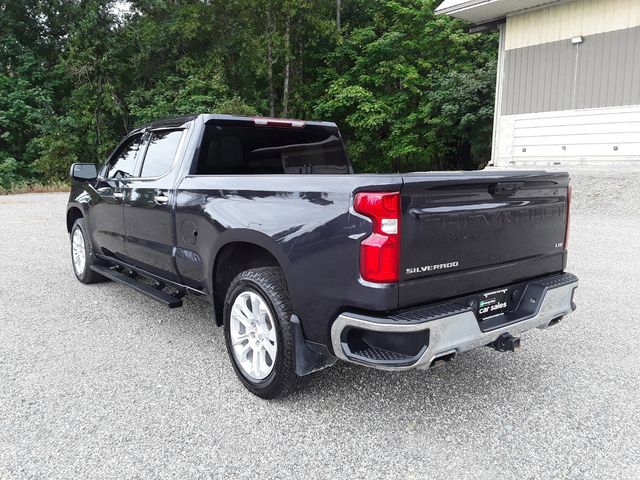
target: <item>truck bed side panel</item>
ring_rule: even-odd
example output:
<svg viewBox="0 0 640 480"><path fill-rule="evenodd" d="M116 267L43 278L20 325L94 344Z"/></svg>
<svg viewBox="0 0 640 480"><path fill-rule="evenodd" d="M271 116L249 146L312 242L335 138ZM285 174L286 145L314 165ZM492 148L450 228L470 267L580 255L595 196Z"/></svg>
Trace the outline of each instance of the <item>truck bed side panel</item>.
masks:
<svg viewBox="0 0 640 480"><path fill-rule="evenodd" d="M236 241L254 243L270 251L284 269L295 313L299 316L307 339L328 345L330 322L345 308L387 311L398 307L398 285L364 285L359 276L359 240L371 232L371 222L351 212L353 191L363 184L371 189L400 191L400 176L368 175L215 175L209 176L188 176L181 183L177 191L176 217L177 233L176 263L178 271L187 285L211 293L214 288L212 278L216 256L224 245Z"/></svg>

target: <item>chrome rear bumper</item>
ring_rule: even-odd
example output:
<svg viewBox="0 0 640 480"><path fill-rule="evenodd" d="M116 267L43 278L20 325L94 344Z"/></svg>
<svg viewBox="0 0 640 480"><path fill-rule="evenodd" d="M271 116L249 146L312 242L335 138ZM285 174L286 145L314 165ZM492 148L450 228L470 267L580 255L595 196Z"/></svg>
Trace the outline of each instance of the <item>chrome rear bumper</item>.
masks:
<svg viewBox="0 0 640 480"><path fill-rule="evenodd" d="M403 370L415 368L428 368L439 358L450 358L459 353L492 343L502 334L518 335L535 328L545 328L574 311L573 295L579 281L574 275L566 273L534 281L527 285L516 310L506 315L504 324L490 330L481 329L473 308L453 302L422 308L385 317L378 317L346 312L336 318L331 328L332 346L337 357L343 360L385 370ZM389 348L378 348L360 340L357 352L350 340L350 332L366 336L368 331L391 335L398 334L396 344L407 339L424 338L423 344L415 347L418 351L410 354L396 352Z"/></svg>

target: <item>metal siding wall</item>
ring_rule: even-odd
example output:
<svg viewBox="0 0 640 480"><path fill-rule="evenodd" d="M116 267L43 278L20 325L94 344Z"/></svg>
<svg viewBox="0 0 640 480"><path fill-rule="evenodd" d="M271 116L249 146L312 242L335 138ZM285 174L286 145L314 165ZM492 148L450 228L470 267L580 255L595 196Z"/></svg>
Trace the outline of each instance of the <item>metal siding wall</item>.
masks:
<svg viewBox="0 0 640 480"><path fill-rule="evenodd" d="M632 59L630 63L632 66L630 89L629 91L630 95L637 95L640 90L640 29L634 29L635 38L632 45L631 50L633 52Z"/></svg>
<svg viewBox="0 0 640 480"><path fill-rule="evenodd" d="M614 31L585 37L583 43L576 46L565 40L505 51L505 68L501 114L505 115L604 107L640 104L640 26L630 29Z"/></svg>
<svg viewBox="0 0 640 480"><path fill-rule="evenodd" d="M640 27L616 31L585 38L585 42L578 47L580 57L578 63L576 90L576 103L573 108L580 109L630 105L640 105L640 85L637 77L640 67Z"/></svg>
<svg viewBox="0 0 640 480"><path fill-rule="evenodd" d="M640 165L640 105L629 107L616 107L503 116L500 121L499 149L493 163L498 166L518 165L529 166L547 166L556 164L569 165L588 165L592 164L609 165L615 164Z"/></svg>
<svg viewBox="0 0 640 480"><path fill-rule="evenodd" d="M579 35L586 36L612 31L632 28L640 25L640 0L574 0L525 13L517 14L507 18L507 27L505 39L505 49L508 50L557 41Z"/></svg>
<svg viewBox="0 0 640 480"><path fill-rule="evenodd" d="M550 44L546 44L518 49L505 52L505 75L502 106L502 114L526 113L559 110L571 108L572 92L572 85L574 78L575 47L567 42L557 42Z"/></svg>

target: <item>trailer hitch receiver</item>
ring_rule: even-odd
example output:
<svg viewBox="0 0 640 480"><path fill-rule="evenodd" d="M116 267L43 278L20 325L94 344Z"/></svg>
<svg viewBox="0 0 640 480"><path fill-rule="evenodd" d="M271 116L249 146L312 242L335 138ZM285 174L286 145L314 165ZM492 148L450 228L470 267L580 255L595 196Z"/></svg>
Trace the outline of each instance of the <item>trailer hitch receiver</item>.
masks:
<svg viewBox="0 0 640 480"><path fill-rule="evenodd" d="M515 337L508 333L503 333L493 342L488 345L497 351L502 352L514 352L520 349L521 343L521 338Z"/></svg>

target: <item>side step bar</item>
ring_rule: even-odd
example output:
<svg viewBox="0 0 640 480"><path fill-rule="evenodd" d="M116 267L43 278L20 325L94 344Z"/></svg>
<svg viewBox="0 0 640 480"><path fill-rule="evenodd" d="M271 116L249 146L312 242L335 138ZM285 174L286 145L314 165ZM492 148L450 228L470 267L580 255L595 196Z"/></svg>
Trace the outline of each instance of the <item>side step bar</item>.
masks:
<svg viewBox="0 0 640 480"><path fill-rule="evenodd" d="M175 308L183 306L183 300L152 286L143 283L129 276L105 266L98 265L94 265L90 268L101 275L114 281L125 285L134 289L135 290L164 304L170 308Z"/></svg>

